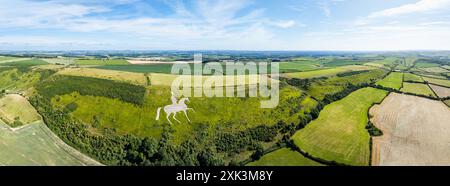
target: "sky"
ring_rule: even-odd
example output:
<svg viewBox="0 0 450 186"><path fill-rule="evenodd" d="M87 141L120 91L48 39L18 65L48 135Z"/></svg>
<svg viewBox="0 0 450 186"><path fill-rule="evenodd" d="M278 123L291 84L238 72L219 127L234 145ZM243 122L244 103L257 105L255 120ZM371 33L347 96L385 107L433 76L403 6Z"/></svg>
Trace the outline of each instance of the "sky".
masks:
<svg viewBox="0 0 450 186"><path fill-rule="evenodd" d="M450 50L450 0L196 0L50 0L0 0L0 50L254 50L289 50L353 50L362 51L411 50Z"/></svg>

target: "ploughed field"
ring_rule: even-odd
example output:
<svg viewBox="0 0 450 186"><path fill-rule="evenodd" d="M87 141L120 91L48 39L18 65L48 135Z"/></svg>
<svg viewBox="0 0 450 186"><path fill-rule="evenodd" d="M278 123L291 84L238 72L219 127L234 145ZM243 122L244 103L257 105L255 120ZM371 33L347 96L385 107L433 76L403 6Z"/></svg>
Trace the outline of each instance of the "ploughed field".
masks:
<svg viewBox="0 0 450 186"><path fill-rule="evenodd" d="M372 165L450 165L450 150L449 146L450 142L450 109L441 102L419 97L395 93L391 93L381 104L373 107L369 112L373 117L371 120L375 126L383 131L383 136L373 138Z"/></svg>

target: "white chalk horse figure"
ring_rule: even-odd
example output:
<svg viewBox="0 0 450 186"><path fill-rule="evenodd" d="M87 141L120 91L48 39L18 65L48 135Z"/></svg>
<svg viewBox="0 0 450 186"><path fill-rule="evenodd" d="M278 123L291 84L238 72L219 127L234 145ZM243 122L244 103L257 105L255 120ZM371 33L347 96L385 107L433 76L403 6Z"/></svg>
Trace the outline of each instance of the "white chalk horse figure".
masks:
<svg viewBox="0 0 450 186"><path fill-rule="evenodd" d="M173 119L179 123L182 123L177 119L176 118L176 114L179 112L184 112L185 115L188 121L191 122L187 114L187 110L193 110L194 112L194 109L188 107L185 103L185 101L188 101L189 103L189 99L187 98L183 98L178 101L178 104L176 99L173 95L173 92L172 94L172 104L170 105L164 106L163 108L166 114L166 117L169 123L172 124L172 123L169 117L173 114ZM160 111L162 107L160 107L157 109L157 113L156 120L159 120Z"/></svg>

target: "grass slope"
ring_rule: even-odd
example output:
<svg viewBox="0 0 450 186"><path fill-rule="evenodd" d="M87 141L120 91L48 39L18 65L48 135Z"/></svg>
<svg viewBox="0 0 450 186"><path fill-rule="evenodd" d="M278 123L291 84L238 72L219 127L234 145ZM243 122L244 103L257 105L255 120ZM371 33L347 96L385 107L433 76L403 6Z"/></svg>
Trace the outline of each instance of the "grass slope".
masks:
<svg viewBox="0 0 450 186"><path fill-rule="evenodd" d="M283 74L286 76L290 78L299 78L301 79L306 78L310 78L327 76L331 76L335 75L339 73L354 71L368 70L373 69L372 67L355 65L350 65L352 66L346 66L333 68L327 69L318 70L303 72L289 73Z"/></svg>
<svg viewBox="0 0 450 186"><path fill-rule="evenodd" d="M0 153L0 165L29 166L35 165L40 166L51 166L56 165L60 166L89 165L100 165L100 164L65 144L49 129L45 125L42 121L39 121L29 124L22 128L18 129L11 129L0 120L0 149L2 149Z"/></svg>
<svg viewBox="0 0 450 186"><path fill-rule="evenodd" d="M352 93L341 100L332 103L326 106L320 113L319 117L310 123L303 129L297 132L292 138L297 146L308 153L319 158L330 161L334 161L351 165L368 165L370 156L369 141L370 137L368 131L364 128L368 122L368 118L367 114L369 109L374 103L378 103L387 95L387 91L370 88L363 88Z"/></svg>
<svg viewBox="0 0 450 186"><path fill-rule="evenodd" d="M401 88L403 79L403 73L395 72L393 72L390 74L382 80L377 82L376 85L378 85L389 88L397 89L397 90Z"/></svg>
<svg viewBox="0 0 450 186"><path fill-rule="evenodd" d="M129 65L129 64L126 60L114 59L108 59L104 60L98 59L76 59L75 62L76 64L81 65Z"/></svg>
<svg viewBox="0 0 450 186"><path fill-rule="evenodd" d="M265 155L258 160L254 162L247 164L247 166L319 166L323 165L319 163L309 159L305 157L301 154L288 148L284 148L280 149Z"/></svg>

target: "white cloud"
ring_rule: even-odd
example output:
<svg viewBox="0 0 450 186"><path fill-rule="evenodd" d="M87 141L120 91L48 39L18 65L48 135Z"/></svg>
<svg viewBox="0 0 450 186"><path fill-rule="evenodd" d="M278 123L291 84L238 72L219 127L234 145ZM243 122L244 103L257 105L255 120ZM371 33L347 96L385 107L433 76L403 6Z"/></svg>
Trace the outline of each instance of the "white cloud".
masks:
<svg viewBox="0 0 450 186"><path fill-rule="evenodd" d="M175 13L161 17L151 17L144 15L138 17L123 19L105 16L101 16L102 13L115 11L107 6L109 4L76 4L69 1L49 1L43 2L19 0L13 2L4 0L0 0L0 28L27 29L37 29L70 31L78 34L103 32L124 38L124 36L131 39L119 45L133 44L137 46L153 46L162 48L167 46L188 48L201 42L205 47L209 46L220 49L238 49L245 46L249 47L253 43L270 45L274 37L269 27L280 28L289 28L297 24L292 20L272 20L264 16L264 9L250 8L251 2L239 0L199 1L194 3L193 9L187 9L181 1L167 2ZM17 42L28 46L33 45L52 46L56 44L67 45L67 43L82 43L86 40L69 37L70 42L60 38L45 38L34 35L37 37L27 37L31 42L24 42L18 39ZM0 43L13 42L13 38L0 37ZM117 0L115 4L129 2L127 1ZM117 42L105 42L111 44L117 44ZM92 14L101 14L95 16Z"/></svg>
<svg viewBox="0 0 450 186"><path fill-rule="evenodd" d="M405 14L416 13L420 13L438 10L441 10L450 8L450 0L421 0L415 3L409 4L408 4L397 7L375 12L369 15L370 18L382 17L400 15Z"/></svg>
<svg viewBox="0 0 450 186"><path fill-rule="evenodd" d="M296 25L296 22L292 20L287 20L289 21L285 21L273 22L272 25L282 28L290 28Z"/></svg>

